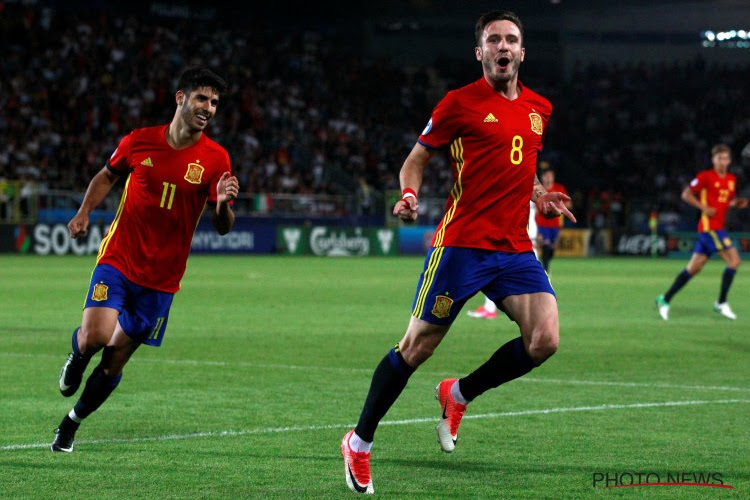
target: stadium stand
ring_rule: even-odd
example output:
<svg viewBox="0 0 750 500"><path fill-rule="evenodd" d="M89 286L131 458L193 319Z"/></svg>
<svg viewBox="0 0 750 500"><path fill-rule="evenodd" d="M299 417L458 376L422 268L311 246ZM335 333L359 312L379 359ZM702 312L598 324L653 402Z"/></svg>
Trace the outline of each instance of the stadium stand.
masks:
<svg viewBox="0 0 750 500"><path fill-rule="evenodd" d="M170 79L186 66L201 62L217 69L232 85L208 134L228 149L248 202L239 210L263 212L269 195L356 195L356 203L328 207L332 212L351 211L367 214L382 210L384 190L397 188L400 164L429 117L433 105L444 90L473 81L480 72L474 64L447 64L436 61L417 68L397 65L384 58L364 57L342 46L340 38L327 30L283 32L256 21L243 29L205 20L197 34L193 24L181 19L147 18L51 8L38 5L3 4L0 14L0 37L5 51L0 61L0 221L11 198L53 190L83 191L90 177L104 164L122 135L134 127L166 122L174 82ZM524 79L554 102L555 111L542 158L552 162L573 194L575 210L585 225L642 228L650 211L674 212L691 221L692 210L679 201L679 192L696 170L707 165L710 146L719 140L733 146L736 157L734 171L742 187L747 185L750 153L750 114L749 65L719 66L698 59L688 63L619 65L612 63L577 65L566 77L528 65ZM450 189L450 170L432 164L421 196L440 198ZM732 219L733 229L750 229L747 216L742 214Z"/></svg>

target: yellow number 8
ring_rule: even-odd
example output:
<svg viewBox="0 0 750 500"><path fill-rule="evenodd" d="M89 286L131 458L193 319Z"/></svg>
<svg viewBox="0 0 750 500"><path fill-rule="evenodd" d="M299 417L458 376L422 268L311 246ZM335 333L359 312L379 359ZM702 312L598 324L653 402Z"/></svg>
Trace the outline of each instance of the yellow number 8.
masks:
<svg viewBox="0 0 750 500"><path fill-rule="evenodd" d="M522 146L523 148L523 140L521 136L517 135L513 137L512 144L512 148L510 154L510 160L512 164L517 165L521 164L523 157Z"/></svg>

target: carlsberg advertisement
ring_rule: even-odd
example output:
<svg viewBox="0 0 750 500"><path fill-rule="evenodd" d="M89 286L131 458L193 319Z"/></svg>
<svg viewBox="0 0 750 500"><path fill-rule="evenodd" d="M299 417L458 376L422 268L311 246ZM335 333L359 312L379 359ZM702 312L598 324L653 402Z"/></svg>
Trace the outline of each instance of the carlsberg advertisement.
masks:
<svg viewBox="0 0 750 500"><path fill-rule="evenodd" d="M277 249L280 253L298 255L339 256L397 255L399 248L397 230L392 228L371 228L319 226L278 226L277 231Z"/></svg>

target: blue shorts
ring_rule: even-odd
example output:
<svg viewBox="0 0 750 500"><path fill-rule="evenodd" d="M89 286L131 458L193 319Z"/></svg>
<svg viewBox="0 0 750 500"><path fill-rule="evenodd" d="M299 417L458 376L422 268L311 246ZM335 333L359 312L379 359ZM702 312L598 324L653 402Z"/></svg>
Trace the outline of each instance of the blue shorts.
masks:
<svg viewBox="0 0 750 500"><path fill-rule="evenodd" d="M160 346L165 332L170 308L174 294L155 290L137 285L129 281L122 273L112 266L107 264L101 264L94 268L84 308L93 307L107 307L115 309L119 312L118 320L125 333L134 340L152 346Z"/></svg>
<svg viewBox="0 0 750 500"><path fill-rule="evenodd" d="M544 227L538 227L537 234L541 237L542 245L551 246L556 244L560 234L560 228Z"/></svg>
<svg viewBox="0 0 750 500"><path fill-rule="evenodd" d="M734 245L726 230L716 230L699 233L694 248L694 253L704 254L709 257L715 253L732 248Z"/></svg>
<svg viewBox="0 0 750 500"><path fill-rule="evenodd" d="M419 281L413 305L412 315L427 322L435 324L449 325L454 321L464 304L480 290L498 306L507 296L543 292L555 295L547 275L532 251L517 254L469 248L453 247L438 247L429 249L426 257L424 269Z"/></svg>

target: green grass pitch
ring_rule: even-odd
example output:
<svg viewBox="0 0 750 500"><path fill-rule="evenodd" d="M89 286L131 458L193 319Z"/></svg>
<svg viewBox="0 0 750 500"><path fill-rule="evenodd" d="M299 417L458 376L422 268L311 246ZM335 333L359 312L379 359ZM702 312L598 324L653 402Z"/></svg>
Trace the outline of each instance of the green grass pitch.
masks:
<svg viewBox="0 0 750 500"><path fill-rule="evenodd" d="M231 256L192 256L180 292L176 295L164 344L160 349L144 347L135 353L115 394L80 427L73 454L53 454L48 448L55 426L76 400L61 398L56 386L59 369L69 351L70 332L77 325L94 258L1 256L0 273L0 498L141 498L145 499L242 498L352 498L344 482L339 445L342 435L356 422L376 363L403 334L423 258L318 258ZM669 322L658 319L653 298L666 289L685 263L671 259L557 259L552 262L552 282L558 294L562 337L559 353L529 375L482 396L468 410L454 454L439 452L434 429L439 413L433 389L442 377L464 375L484 361L496 348L518 334L515 325L504 317L491 321L470 319L463 312L435 355L417 371L378 431L371 464L376 494L388 498L662 499L750 498L750 277L741 267L729 298L739 319L730 322L711 311L718 290L722 264L714 260L674 299ZM595 473L655 472L667 483L667 474L710 473L734 489L690 486L646 486L608 489L592 483ZM482 303L479 295L468 306Z"/></svg>

